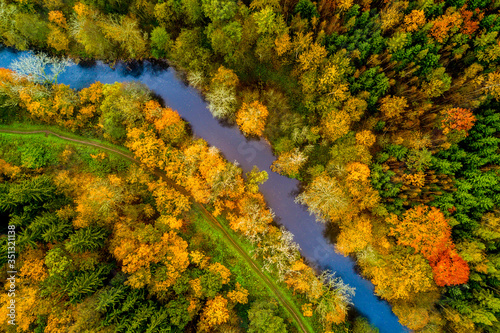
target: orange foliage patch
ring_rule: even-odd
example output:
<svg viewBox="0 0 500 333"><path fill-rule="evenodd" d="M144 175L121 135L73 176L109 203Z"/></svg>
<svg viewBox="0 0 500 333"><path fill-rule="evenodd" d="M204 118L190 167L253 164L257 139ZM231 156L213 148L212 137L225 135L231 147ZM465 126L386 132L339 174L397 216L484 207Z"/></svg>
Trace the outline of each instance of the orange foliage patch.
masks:
<svg viewBox="0 0 500 333"><path fill-rule="evenodd" d="M476 120L475 116L473 114L470 110L462 108L452 108L447 111L444 118L443 123L443 133L446 134L453 130L460 131L464 131L466 136L468 131L472 128Z"/></svg>
<svg viewBox="0 0 500 333"><path fill-rule="evenodd" d="M431 262L431 266L433 271L435 283L439 286L454 285L466 283L468 281L470 272L469 266L465 260L459 256L453 248L449 248L442 252L439 257L435 262Z"/></svg>

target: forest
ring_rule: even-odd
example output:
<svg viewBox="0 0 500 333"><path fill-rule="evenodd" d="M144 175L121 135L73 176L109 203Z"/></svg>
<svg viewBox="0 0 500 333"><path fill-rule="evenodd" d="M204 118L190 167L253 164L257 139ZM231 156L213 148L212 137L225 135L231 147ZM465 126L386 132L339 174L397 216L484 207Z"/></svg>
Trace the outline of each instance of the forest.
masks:
<svg viewBox="0 0 500 333"><path fill-rule="evenodd" d="M0 191L0 211L19 232L16 243L20 253L21 266L16 293L24 301L18 310L18 332L162 332L166 331L227 332L293 332L297 330L286 312L252 272L211 230L192 201L202 204L242 237L242 241L271 277L279 282L313 331L345 330L350 326L371 329L361 317L352 323L346 323L352 290L327 272L319 274L304 262L289 232L272 224L274 215L267 207L258 187L268 175L256 169L247 174L245 182L240 168L224 159L215 147L209 147L204 140L193 138L187 131L187 125L174 110L162 107L147 88L136 82L105 84L98 82L78 92L63 84L47 83L43 77L27 77L6 69L1 69L0 88L4 109L2 121L13 126L54 126L84 138L99 139L124 146L134 153L136 164L95 148L83 148L58 141L50 143L36 135L28 138L0 131L0 160L2 180ZM7 263L7 237L2 237L2 266ZM9 333L12 329L5 321L0 328ZM6 292L0 299L5 306L10 298ZM3 306L1 314L7 316L7 307Z"/></svg>
<svg viewBox="0 0 500 333"><path fill-rule="evenodd" d="M237 125L246 136L264 136L272 145L277 158L271 170L301 181L305 189L295 198L321 221L339 230L335 249L356 259L362 275L374 282L376 294L390 303L401 324L417 332L500 332L500 257L497 253L500 239L499 143L500 139L499 2L482 0L446 0L442 1L300 0L213 0L119 1L1 0L0 5L0 38L3 44L21 50L33 49L76 60L100 59L109 62L148 59L165 60L185 73L188 83L203 92L213 116ZM185 123L172 111L164 110L135 85L95 85L76 93L66 86L26 80L11 72L2 71L2 122L21 112L32 121L58 125L82 135L101 138L128 147L147 168L161 168L169 178L184 185L197 201L211 205L215 215L225 215L231 228L245 234L252 243L260 244L261 231L270 228L272 217L258 191L258 183L266 178L256 170L244 186L239 172L202 141L189 141ZM282 277L291 290L306 297L321 330L332 330L345 319L347 293L333 293L341 307L321 320L321 296L315 299L313 279L323 280L292 256L296 273ZM265 233L286 238L286 231ZM17 165L7 158L8 165Z"/></svg>

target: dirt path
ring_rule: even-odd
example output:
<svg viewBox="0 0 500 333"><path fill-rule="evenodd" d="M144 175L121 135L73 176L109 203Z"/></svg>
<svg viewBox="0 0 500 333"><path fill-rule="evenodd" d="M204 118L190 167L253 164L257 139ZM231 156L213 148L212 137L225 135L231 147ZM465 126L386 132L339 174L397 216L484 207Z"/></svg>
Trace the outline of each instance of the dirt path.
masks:
<svg viewBox="0 0 500 333"><path fill-rule="evenodd" d="M198 207L206 218L213 226L221 231L226 239L231 243L233 247L247 262L252 269L266 284L273 292L278 299L280 303L294 319L301 331L307 333L308 331L300 316L291 305L288 301L281 293L273 281L268 278L262 271L258 264L240 247L230 234L220 223L203 205L196 201L185 188L177 184L169 178L161 170L157 169L153 173L184 195L190 198L193 203ZM82 139L76 139L59 134L49 130L38 130L30 131L10 130L0 129L0 132L5 133L26 135L27 134L45 134L45 136L52 135L60 139L84 145L96 147L119 155L139 165L142 163L139 160L135 159L132 154L127 154L117 149Z"/></svg>

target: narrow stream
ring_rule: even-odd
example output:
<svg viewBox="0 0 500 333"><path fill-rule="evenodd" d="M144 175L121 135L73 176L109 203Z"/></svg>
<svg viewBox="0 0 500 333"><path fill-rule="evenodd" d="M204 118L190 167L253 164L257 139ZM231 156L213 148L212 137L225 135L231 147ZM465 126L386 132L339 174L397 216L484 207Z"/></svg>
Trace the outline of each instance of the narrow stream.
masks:
<svg viewBox="0 0 500 333"><path fill-rule="evenodd" d="M399 323L389 304L374 295L374 285L356 273L354 260L336 253L326 234L325 225L318 222L307 212L305 207L294 202L294 198L298 191L299 182L271 171L270 166L275 159L269 144L263 140L249 140L234 126L225 126L213 117L207 108L206 103L196 89L186 86L172 68L165 69L147 62L140 65L118 63L114 69L100 62L90 65L70 66L59 78L59 83L67 84L76 89L84 88L96 81L110 83L137 80L145 84L165 101L166 105L179 112L182 117L190 123L195 136L205 139L209 144L217 147L229 161L237 161L245 173L250 171L254 165L268 172L269 178L260 188L269 206L276 213L276 220L294 234L294 239L300 246L302 255L319 268L333 271L357 291L353 299L355 308L383 333L410 332ZM10 63L23 53L4 48L0 50L0 67L9 67Z"/></svg>

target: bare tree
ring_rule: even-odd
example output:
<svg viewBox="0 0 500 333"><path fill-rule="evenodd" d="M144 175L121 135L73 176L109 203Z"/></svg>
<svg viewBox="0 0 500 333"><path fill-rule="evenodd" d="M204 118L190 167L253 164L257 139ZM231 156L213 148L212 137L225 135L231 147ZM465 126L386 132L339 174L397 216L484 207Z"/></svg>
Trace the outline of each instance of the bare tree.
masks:
<svg viewBox="0 0 500 333"><path fill-rule="evenodd" d="M24 78L35 83L48 84L57 84L57 79L60 73L64 71L66 67L71 64L70 60L66 58L59 59L54 57L51 57L46 54L41 52L36 54L30 52L24 54L18 59L11 63L10 68L16 73L15 76L19 78Z"/></svg>

